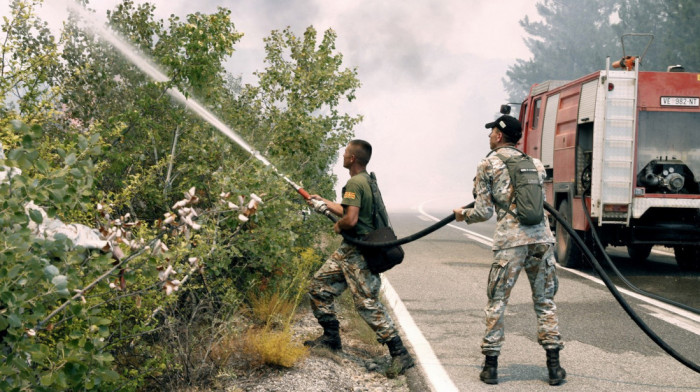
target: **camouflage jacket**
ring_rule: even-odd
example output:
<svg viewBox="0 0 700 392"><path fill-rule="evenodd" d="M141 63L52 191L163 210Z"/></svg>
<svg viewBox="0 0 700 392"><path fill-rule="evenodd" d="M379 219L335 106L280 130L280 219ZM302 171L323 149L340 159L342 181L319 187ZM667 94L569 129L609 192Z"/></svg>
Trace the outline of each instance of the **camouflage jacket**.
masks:
<svg viewBox="0 0 700 392"><path fill-rule="evenodd" d="M464 213L465 221L469 224L488 220L493 214L495 208L497 213L497 224L494 236L493 250L499 250L524 245L538 243L554 243L554 238L548 225L546 216L539 225L521 226L517 219L493 203L495 198L502 206L510 205L511 210L515 210L515 203L511 203L513 189L506 165L494 153L481 160L478 166L474 186L476 194L476 200L473 208L466 209ZM544 167L539 159L532 159L540 175L540 184L544 182L546 175ZM501 148L497 152L507 157L521 153L511 148Z"/></svg>

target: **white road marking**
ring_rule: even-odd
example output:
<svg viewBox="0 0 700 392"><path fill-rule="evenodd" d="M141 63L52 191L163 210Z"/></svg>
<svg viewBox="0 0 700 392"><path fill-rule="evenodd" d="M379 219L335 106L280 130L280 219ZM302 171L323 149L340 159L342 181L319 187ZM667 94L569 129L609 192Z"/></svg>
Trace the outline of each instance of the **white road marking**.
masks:
<svg viewBox="0 0 700 392"><path fill-rule="evenodd" d="M655 307L655 308L666 311L662 317L658 312L655 313L649 312L649 314L679 327L693 333L698 333L695 331L700 331L700 315L685 310L636 293L622 287L616 286L619 292L637 299ZM466 235L478 242L491 246L492 244L492 239L466 229L449 224L449 226L467 233ZM557 263L557 267L597 283L604 286L604 282L600 279L596 277L574 269L566 268ZM439 219L427 213L423 209L423 205L418 207L418 211L424 216L435 221L439 221ZM648 311L652 307L647 307Z"/></svg>
<svg viewBox="0 0 700 392"><path fill-rule="evenodd" d="M616 286L619 292L637 299L651 305L675 314L681 317L692 321L700 325L700 315L698 315L680 308L659 301L636 293L621 287ZM557 268L559 268L585 278L601 285L605 285L605 283L600 279L577 270L564 267L557 263Z"/></svg>
<svg viewBox="0 0 700 392"><path fill-rule="evenodd" d="M666 311L650 305L642 304L641 307L646 308L649 312L649 314L660 319L678 327L684 329L693 333L700 336L700 325L696 321L695 323L689 320L685 320L681 319L677 316L670 313Z"/></svg>
<svg viewBox="0 0 700 392"><path fill-rule="evenodd" d="M436 392L450 391L459 391L450 378L438 359L427 340L418 327L398 295L391 285L386 277L382 275L383 293L388 304L393 310L398 322L415 352L418 361L425 372L432 390Z"/></svg>
<svg viewBox="0 0 700 392"><path fill-rule="evenodd" d="M465 232L465 236L477 242L479 242L488 246L492 246L493 242L491 238L455 225L453 224L446 225L458 230ZM430 221L439 221L441 220L425 212L423 208L423 203L418 208L419 214L420 212L419 218L423 220Z"/></svg>

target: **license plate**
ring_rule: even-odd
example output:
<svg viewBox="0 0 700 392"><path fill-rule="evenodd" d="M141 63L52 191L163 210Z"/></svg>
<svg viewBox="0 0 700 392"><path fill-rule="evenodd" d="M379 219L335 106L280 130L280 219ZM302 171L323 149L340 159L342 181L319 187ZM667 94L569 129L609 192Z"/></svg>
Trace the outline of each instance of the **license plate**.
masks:
<svg viewBox="0 0 700 392"><path fill-rule="evenodd" d="M661 97L661 103L660 101L661 106L700 106L700 98L696 97Z"/></svg>

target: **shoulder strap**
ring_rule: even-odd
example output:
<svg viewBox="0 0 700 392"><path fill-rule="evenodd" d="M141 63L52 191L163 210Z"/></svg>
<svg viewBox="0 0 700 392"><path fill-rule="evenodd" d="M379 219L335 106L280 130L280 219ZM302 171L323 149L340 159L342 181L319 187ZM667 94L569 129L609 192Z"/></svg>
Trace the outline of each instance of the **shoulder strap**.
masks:
<svg viewBox="0 0 700 392"><path fill-rule="evenodd" d="M372 193L373 204L372 205L372 212L373 222L376 226L376 228L387 227L391 226L381 194L377 182L374 172L369 174L369 182Z"/></svg>
<svg viewBox="0 0 700 392"><path fill-rule="evenodd" d="M367 176L367 180L371 190L370 194L372 198L372 206L371 210L372 220L373 224L375 224L375 228L376 230L377 214L377 207L375 198L374 193L374 189L376 185L376 178L373 172L370 175L366 172L362 173Z"/></svg>
<svg viewBox="0 0 700 392"><path fill-rule="evenodd" d="M516 215L509 207L512 203L514 194L509 201L509 205L506 206L496 200L495 196L493 199L494 203L511 215L517 220L518 219ZM505 164L509 158L497 152L496 156ZM509 176L511 179L511 183L514 189L515 185L513 178L509 170ZM497 149L491 151L495 152ZM520 152L520 151L514 148L514 149ZM524 152L523 155L527 155ZM515 194L515 188L514 192Z"/></svg>
<svg viewBox="0 0 700 392"><path fill-rule="evenodd" d="M486 157L487 157L494 153L500 149L505 148L509 148L514 150L518 152L522 155L524 156L528 156L528 155L513 146L502 146L494 149L489 152ZM500 159L500 154L498 154L499 156Z"/></svg>

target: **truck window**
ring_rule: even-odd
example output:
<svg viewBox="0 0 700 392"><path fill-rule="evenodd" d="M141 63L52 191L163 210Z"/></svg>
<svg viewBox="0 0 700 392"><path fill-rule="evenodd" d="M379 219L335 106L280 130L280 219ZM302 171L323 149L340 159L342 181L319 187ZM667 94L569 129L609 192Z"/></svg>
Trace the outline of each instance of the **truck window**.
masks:
<svg viewBox="0 0 700 392"><path fill-rule="evenodd" d="M521 122L521 124L525 125L526 123L526 118L525 116L527 112L528 107L526 103L522 103L519 115L519 119Z"/></svg>
<svg viewBox="0 0 700 392"><path fill-rule="evenodd" d="M532 125L531 127L532 129L536 129L538 127L539 121L541 102L541 98L539 98L534 102L533 109Z"/></svg>

